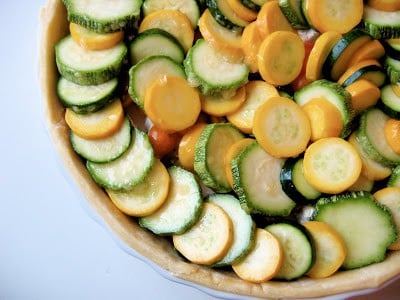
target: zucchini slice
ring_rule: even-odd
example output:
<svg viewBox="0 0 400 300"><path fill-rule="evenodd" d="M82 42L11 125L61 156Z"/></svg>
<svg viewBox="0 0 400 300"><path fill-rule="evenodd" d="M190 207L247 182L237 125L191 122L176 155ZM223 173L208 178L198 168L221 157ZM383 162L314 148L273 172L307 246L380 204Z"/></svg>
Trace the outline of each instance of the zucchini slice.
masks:
<svg viewBox="0 0 400 300"><path fill-rule="evenodd" d="M223 26L229 29L240 30L249 24L249 23L238 16L230 6L227 0L205 0L208 8L215 19L218 22Z"/></svg>
<svg viewBox="0 0 400 300"><path fill-rule="evenodd" d="M396 165L398 166L394 167L392 172L389 177L387 184L387 186L394 187L400 187L400 165Z"/></svg>
<svg viewBox="0 0 400 300"><path fill-rule="evenodd" d="M232 195L226 194L213 194L208 196L206 201L220 206L228 215L232 221L233 227L233 241L231 246L228 251L222 259L214 263L213 266L216 267L231 265L243 258L250 250L253 245L256 226L250 215L242 208L238 199Z"/></svg>
<svg viewBox="0 0 400 300"><path fill-rule="evenodd" d="M394 152L388 144L383 133L385 124L390 117L378 108L374 107L365 111L361 116L359 129L356 137L359 144L368 157L386 166L394 166L400 163L400 155Z"/></svg>
<svg viewBox="0 0 400 300"><path fill-rule="evenodd" d="M292 27L296 29L307 29L310 27L303 13L302 6L302 0L279 0L278 2L282 12L288 20Z"/></svg>
<svg viewBox="0 0 400 300"><path fill-rule="evenodd" d="M194 46L189 51L184 61L185 72L186 72L189 82L193 85L198 86L201 92L206 95L219 93L224 91L238 88L248 81L249 69L247 65L243 63L236 63L228 61L220 52L216 50L203 39L198 39Z"/></svg>
<svg viewBox="0 0 400 300"><path fill-rule="evenodd" d="M128 50L126 45L122 42L109 49L101 50L86 50L75 42L70 34L56 44L55 49L56 62L59 73L68 80L80 85L97 85L108 81L118 76L122 66L125 63Z"/></svg>
<svg viewBox="0 0 400 300"><path fill-rule="evenodd" d="M400 97L393 89L394 84L388 84L381 88L381 106L383 111L389 116L396 119L400 119Z"/></svg>
<svg viewBox="0 0 400 300"><path fill-rule="evenodd" d="M170 75L179 77L186 78L184 70L182 66L171 58L167 56L161 55L147 57L140 61L136 64L131 67L129 71L129 83L128 92L134 101L139 107L144 108L144 103L145 91L151 84L156 79L165 75Z"/></svg>
<svg viewBox="0 0 400 300"><path fill-rule="evenodd" d="M323 79L321 79L311 83L307 85L301 89L295 92L294 96L294 100L301 106L315 98L323 98L329 101L338 108L341 114L343 122L343 128L340 137L345 137L349 135L351 131L351 126L355 113L352 104L351 94L342 86L338 83Z"/></svg>
<svg viewBox="0 0 400 300"><path fill-rule="evenodd" d="M154 152L148 137L145 133L135 128L133 132L133 140L130 146L123 155L116 159L107 163L99 163L87 161L86 166L93 179L101 186L113 190L122 190L127 191L144 180L146 176L150 171L154 162ZM135 173L131 171L135 169Z"/></svg>
<svg viewBox="0 0 400 300"><path fill-rule="evenodd" d="M397 232L400 232L400 187L385 187L372 194L376 201L388 209L392 216L393 223L396 227ZM397 238L388 248L391 250L400 250L400 234Z"/></svg>
<svg viewBox="0 0 400 300"><path fill-rule="evenodd" d="M302 225L298 223L281 222L268 225L265 229L274 235L279 241L282 247L283 253L283 261L280 269L274 278L286 280L293 280L302 276L310 270L315 260L315 251L311 237L307 231Z"/></svg>
<svg viewBox="0 0 400 300"><path fill-rule="evenodd" d="M183 233L196 223L202 210L203 202L200 187L193 173L185 170L177 166L173 166L167 169L170 176L170 186L167 198L161 207L156 211L150 215L139 218L139 225L150 230L154 233L160 235L164 235L179 234Z"/></svg>
<svg viewBox="0 0 400 300"><path fill-rule="evenodd" d="M384 63L385 68L386 66L386 71L390 82L394 84L398 84L396 83L400 82L400 60L393 58L388 55L386 55Z"/></svg>
<svg viewBox="0 0 400 300"><path fill-rule="evenodd" d="M233 178L233 188L239 198L243 207L249 211L256 212L271 216L288 216L296 204L291 198L289 198L283 190L280 181L280 173L285 160L281 158L274 157L268 154L256 141L246 147L231 163Z"/></svg>
<svg viewBox="0 0 400 300"><path fill-rule="evenodd" d="M130 216L141 217L149 215L155 212L166 201L169 190L170 176L164 164L160 160L156 159L149 173L141 183L136 185L128 191L117 191L106 189L106 191L112 201L121 211Z"/></svg>
<svg viewBox="0 0 400 300"><path fill-rule="evenodd" d="M400 11L387 11L379 10L367 5L364 5L364 9L363 20L365 29L373 38L378 39L383 39L400 38Z"/></svg>
<svg viewBox="0 0 400 300"><path fill-rule="evenodd" d="M355 64L352 66L339 78L338 83L342 84L343 87L347 87L351 84L360 79L366 79L374 83L377 87L381 87L385 83L386 79L386 72L376 60L366 60Z"/></svg>
<svg viewBox="0 0 400 300"><path fill-rule="evenodd" d="M102 84L96 85L90 85L86 86L77 84L62 77L60 77L57 86L57 93L64 106L70 108L77 113L91 113L97 111L105 106L109 103L116 97L118 84L118 79L114 78Z"/></svg>
<svg viewBox="0 0 400 300"><path fill-rule="evenodd" d="M396 229L392 221L391 215L388 210L381 205L367 192L353 192L340 195L336 195L320 199L316 205L316 209L312 220L325 222L336 230L343 239L347 249L347 255L342 266L345 269L353 269L363 267L373 263L379 262L385 259L387 249L390 244L395 241L397 234Z"/></svg>
<svg viewBox="0 0 400 300"><path fill-rule="evenodd" d="M205 185L220 193L225 193L232 190L225 171L225 156L229 149L234 143L243 138L243 134L237 129L229 123L216 123L212 124L208 124L202 131L196 145L194 163L194 169Z"/></svg>
<svg viewBox="0 0 400 300"><path fill-rule="evenodd" d="M77 0L63 0L68 12L68 21L71 22L76 23L91 30L102 33L115 32L115 31L132 29L136 28L139 20L142 2L142 0L126 0L104 1L89 2Z"/></svg>
<svg viewBox="0 0 400 300"><path fill-rule="evenodd" d="M135 37L132 41L129 46L129 53L130 61L133 65L137 63L141 60L149 56L162 55L170 57L178 63L182 63L184 58L185 54L184 50L179 42L173 35L166 31L162 29L156 28L151 28L141 33Z"/></svg>
<svg viewBox="0 0 400 300"><path fill-rule="evenodd" d="M295 201L299 203L311 203L320 197L323 194L310 185L304 176L303 165L303 157L298 158L288 158L285 162L282 168L280 175L280 181L283 189L288 196Z"/></svg>
<svg viewBox="0 0 400 300"><path fill-rule="evenodd" d="M361 47L367 43L372 40L372 37L367 33L361 29L357 28L345 34L342 37L333 47L328 56L323 66L323 72L326 76L334 81L337 81L341 75L345 72L353 56Z"/></svg>
<svg viewBox="0 0 400 300"><path fill-rule="evenodd" d="M71 144L74 150L80 155L86 159L98 163L104 163L109 162L121 156L128 148L130 144L132 139L131 126L129 119L125 118L120 129L115 133L109 137L101 139L87 139L80 137L71 130L70 136Z"/></svg>
<svg viewBox="0 0 400 300"><path fill-rule="evenodd" d="M176 0L172 1L160 0L144 0L143 3L142 8L144 16L146 16L156 11L163 9L168 9L177 10L185 14L188 17L194 29L197 27L197 22L200 16L200 12L199 5L196 0Z"/></svg>

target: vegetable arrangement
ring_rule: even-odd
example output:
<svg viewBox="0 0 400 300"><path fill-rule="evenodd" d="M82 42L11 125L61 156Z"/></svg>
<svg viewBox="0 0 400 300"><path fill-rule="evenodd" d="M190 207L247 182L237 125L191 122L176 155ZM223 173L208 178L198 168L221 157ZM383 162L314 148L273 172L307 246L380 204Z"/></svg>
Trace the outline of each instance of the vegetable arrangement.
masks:
<svg viewBox="0 0 400 300"><path fill-rule="evenodd" d="M56 91L65 108L65 120L70 128L70 139L73 149L85 160L87 169L95 182L104 188L113 203L124 213L135 218L140 225L157 235L170 236L175 249L190 262L215 268L228 267L243 280L259 283L269 280L294 280L301 277L324 278L338 271L359 268L384 260L389 251L399 251L400 139L400 10L398 1L372 0L321 1L197 0L162 1L146 0L113 1L112 8L105 3L87 5L77 0L64 0L71 32L56 44L55 57L60 76Z"/></svg>

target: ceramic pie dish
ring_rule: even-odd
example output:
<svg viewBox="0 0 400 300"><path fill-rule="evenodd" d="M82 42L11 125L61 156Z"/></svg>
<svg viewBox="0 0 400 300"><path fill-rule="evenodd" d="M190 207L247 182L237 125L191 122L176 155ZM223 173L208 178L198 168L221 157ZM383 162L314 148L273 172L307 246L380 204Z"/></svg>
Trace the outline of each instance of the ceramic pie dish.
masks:
<svg viewBox="0 0 400 300"><path fill-rule="evenodd" d="M219 270L191 263L185 260L177 253L169 239L157 236L139 226L135 219L124 214L111 202L107 194L92 179L87 171L83 162L73 150L69 141L69 129L64 119L65 109L59 100L56 91L56 83L59 77L55 61L54 47L57 42L68 33L68 25L65 7L61 0L49 0L41 12L40 71L40 79L47 127L57 152L67 171L71 176L89 204L128 251L155 266L165 275L171 279L198 287L211 294L219 297L234 298L248 297L278 299L326 297L341 294L356 293L360 291L377 289L400 274L400 251L389 252L386 259L382 262L370 265L364 268L338 272L333 276L323 279L313 279L304 277L298 280L289 282L271 281L259 284L247 282L240 279L232 272L228 270Z"/></svg>

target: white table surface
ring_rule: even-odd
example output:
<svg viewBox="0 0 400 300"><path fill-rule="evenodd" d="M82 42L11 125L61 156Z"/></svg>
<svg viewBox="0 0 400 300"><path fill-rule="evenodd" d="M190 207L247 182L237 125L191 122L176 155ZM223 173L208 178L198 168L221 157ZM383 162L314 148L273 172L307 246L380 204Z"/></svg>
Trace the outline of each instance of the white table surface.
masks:
<svg viewBox="0 0 400 300"><path fill-rule="evenodd" d="M0 6L0 98L1 107L0 120L1 156L3 160L0 166L0 189L1 193L0 224L0 300L19 299L170 299L178 300L183 299L216 299L196 289L167 280L143 262L123 251L106 230L89 216L84 205L85 201L71 180L58 159L45 126L38 82L38 61L39 9L45 4L45 0L29 1L1 1ZM392 287L392 292L400 291L400 284Z"/></svg>

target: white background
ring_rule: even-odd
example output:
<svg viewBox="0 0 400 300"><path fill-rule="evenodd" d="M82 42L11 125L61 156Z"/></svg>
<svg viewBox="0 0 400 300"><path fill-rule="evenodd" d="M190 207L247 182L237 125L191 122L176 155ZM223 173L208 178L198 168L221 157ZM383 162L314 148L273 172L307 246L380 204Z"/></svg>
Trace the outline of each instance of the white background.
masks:
<svg viewBox="0 0 400 300"><path fill-rule="evenodd" d="M58 159L45 126L38 82L38 61L39 11L45 0L33 1L0 1L0 138L1 142L0 187L0 299L175 299L205 300L214 298L196 289L167 280L142 261L128 254L116 243L108 232L88 215L85 202Z"/></svg>

